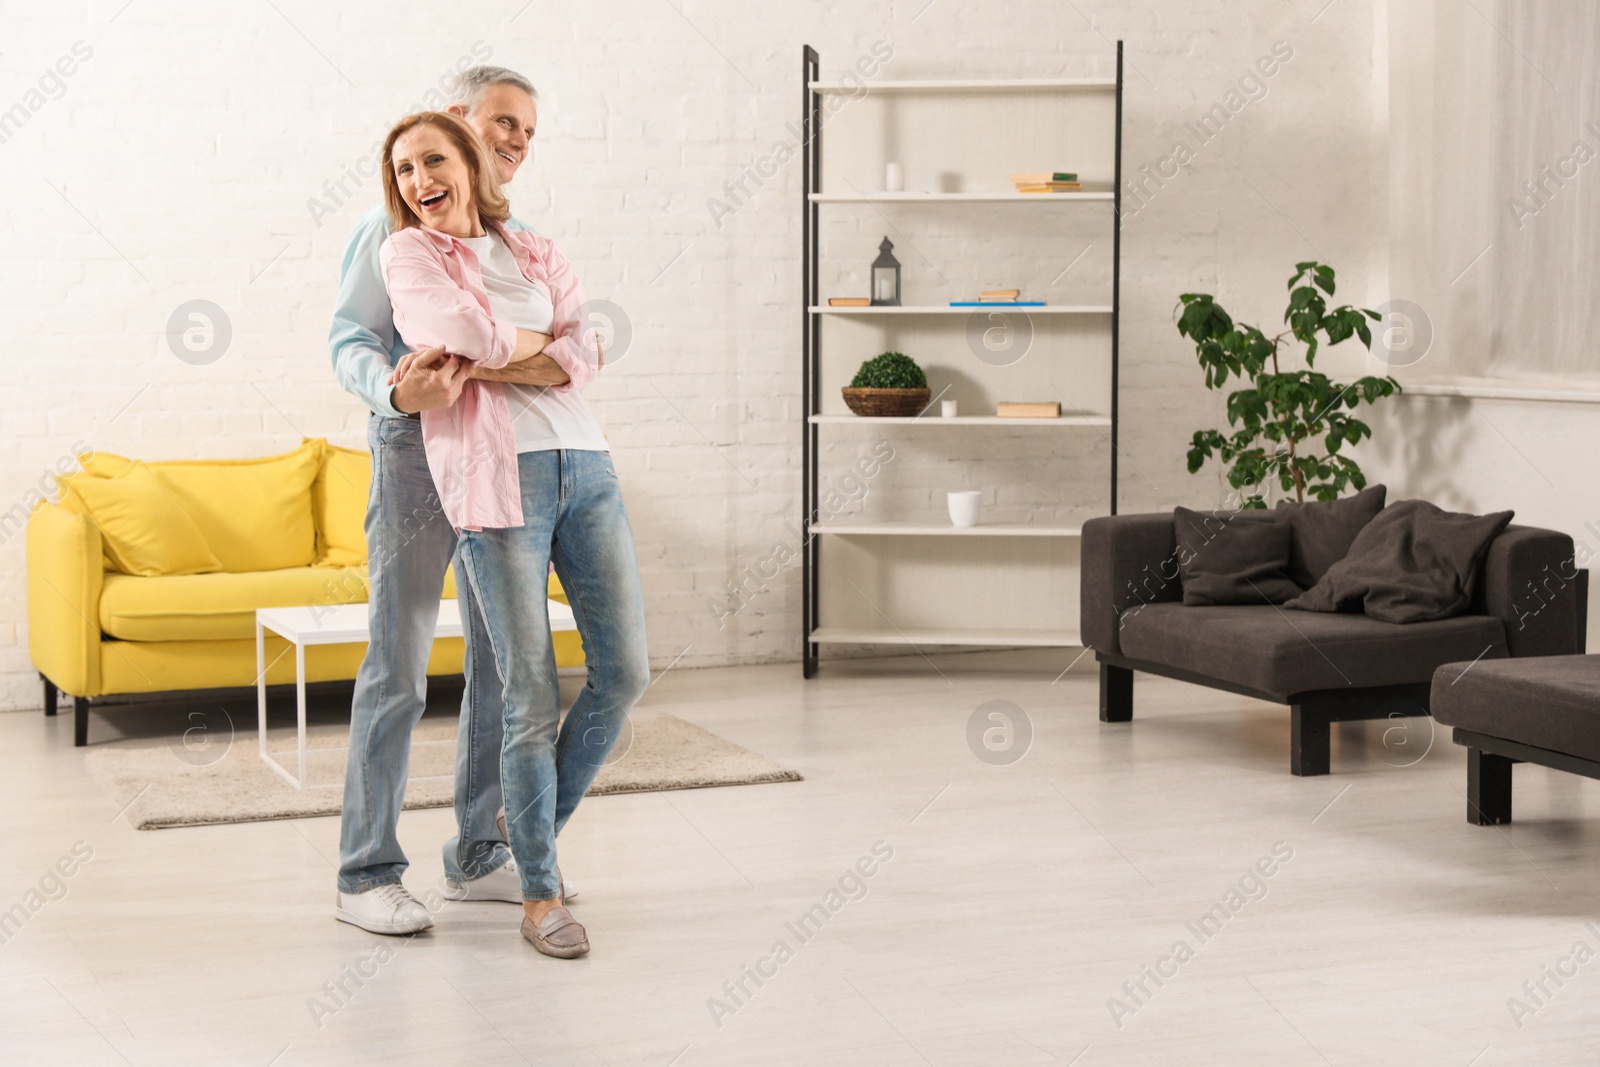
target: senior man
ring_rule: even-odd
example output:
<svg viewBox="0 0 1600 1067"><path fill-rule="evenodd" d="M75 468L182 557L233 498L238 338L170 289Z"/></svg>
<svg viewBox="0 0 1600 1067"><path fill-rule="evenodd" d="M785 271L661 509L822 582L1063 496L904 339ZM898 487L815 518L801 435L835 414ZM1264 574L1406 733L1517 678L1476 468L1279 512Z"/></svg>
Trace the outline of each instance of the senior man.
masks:
<svg viewBox="0 0 1600 1067"><path fill-rule="evenodd" d="M342 387L363 401L372 413L368 428L374 475L365 524L369 549L371 642L356 679L342 818L336 918L379 934L411 934L433 925L429 910L406 890L401 879L408 863L396 834L406 783L411 734L426 705L426 670L447 566L456 558L456 587L465 635L465 687L460 718L455 795L458 833L443 848L448 894L455 899L522 902L519 873L495 821L502 804L500 759L503 731L502 686L480 610L456 553L457 535L443 514L425 458L419 411L452 406L468 377L532 386L564 385L570 378L552 359L542 354L499 370L482 370L437 348L415 354L400 381L391 384L392 371L409 352L399 339L379 262L379 250L390 230L382 205L359 220L347 246L330 334L334 373ZM484 138L502 183L510 181L528 154L537 119L537 94L529 80L506 68L478 66L461 74L450 111L464 118ZM564 888L568 900L577 894L569 881ZM514 218L512 229L530 229Z"/></svg>

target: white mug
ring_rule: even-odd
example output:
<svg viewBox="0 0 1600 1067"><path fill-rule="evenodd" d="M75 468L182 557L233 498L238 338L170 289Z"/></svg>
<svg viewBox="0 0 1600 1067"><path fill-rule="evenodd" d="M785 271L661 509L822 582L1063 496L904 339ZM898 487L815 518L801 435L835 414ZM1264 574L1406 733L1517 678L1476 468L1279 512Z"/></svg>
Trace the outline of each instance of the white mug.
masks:
<svg viewBox="0 0 1600 1067"><path fill-rule="evenodd" d="M902 192L904 188L904 178L902 166L897 162L887 162L885 173L885 192Z"/></svg>
<svg viewBox="0 0 1600 1067"><path fill-rule="evenodd" d="M948 492L947 505L952 524L959 527L972 527L978 524L982 495L981 490Z"/></svg>
<svg viewBox="0 0 1600 1067"><path fill-rule="evenodd" d="M941 400L941 408L940 413L942 418L953 418L957 416L957 402L952 399Z"/></svg>

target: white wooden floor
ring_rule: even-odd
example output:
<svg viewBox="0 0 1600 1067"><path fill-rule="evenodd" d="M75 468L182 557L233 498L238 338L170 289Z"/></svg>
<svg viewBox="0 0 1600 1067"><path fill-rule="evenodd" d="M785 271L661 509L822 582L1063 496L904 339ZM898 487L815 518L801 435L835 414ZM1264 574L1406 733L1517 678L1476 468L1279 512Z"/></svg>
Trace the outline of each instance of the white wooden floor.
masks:
<svg viewBox="0 0 1600 1067"><path fill-rule="evenodd" d="M809 683L794 665L666 673L645 700L802 771L805 783L590 799L562 838L562 866L584 891L575 905L595 948L583 961L548 960L519 939L514 905L445 904L432 931L407 942L370 935L332 920L336 819L150 832L133 832L86 773L66 715L0 714L0 912L20 902L77 843L94 853L0 945L0 1064L270 1065L430 1064L651 1065L1395 1064L1448 1067L1600 1063L1600 934L1584 925L1600 917L1600 784L1527 766L1516 768L1515 824L1498 830L1465 821L1465 760L1441 727L1427 754L1429 722L1412 719L1410 734L1379 723L1337 726L1332 777L1289 776L1285 710L1141 675L1133 724L1100 725L1092 672L1055 677L1069 657L1048 651L830 663ZM1032 723L1031 747L1019 762L985 763L968 744L968 719L990 700L1012 701ZM403 816L414 893L438 886L449 811ZM181 712L157 709L93 721L93 738L182 726ZM846 897L827 894L879 842L893 854ZM1275 848L1292 856L1260 880L1240 879ZM820 931L803 941L790 926L819 903ZM1198 920L1217 904L1228 917L1203 941Z"/></svg>

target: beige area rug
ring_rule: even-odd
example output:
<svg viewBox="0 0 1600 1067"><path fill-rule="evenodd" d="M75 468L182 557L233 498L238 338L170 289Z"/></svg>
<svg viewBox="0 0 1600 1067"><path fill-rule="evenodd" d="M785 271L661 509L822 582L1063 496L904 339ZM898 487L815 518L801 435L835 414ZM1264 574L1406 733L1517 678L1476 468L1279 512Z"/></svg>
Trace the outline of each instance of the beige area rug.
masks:
<svg viewBox="0 0 1600 1067"><path fill-rule="evenodd" d="M90 770L138 830L333 815L340 813L348 742L348 727L341 724L313 725L308 732L308 788L298 791L260 760L254 722L237 724L231 743L186 749L180 738L118 742L86 755ZM803 780L800 774L668 713L640 711L630 716L630 723L587 795L671 790ZM457 724L453 719L424 720L414 732L404 806L408 809L448 807L453 803ZM295 767L294 728L271 727L268 736L268 748L293 774Z"/></svg>

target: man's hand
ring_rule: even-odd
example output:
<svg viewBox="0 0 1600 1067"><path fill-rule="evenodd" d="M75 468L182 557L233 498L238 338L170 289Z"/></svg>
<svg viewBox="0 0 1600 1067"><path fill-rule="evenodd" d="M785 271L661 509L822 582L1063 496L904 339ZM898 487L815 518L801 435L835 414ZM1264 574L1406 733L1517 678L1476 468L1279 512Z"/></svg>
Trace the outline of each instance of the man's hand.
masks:
<svg viewBox="0 0 1600 1067"><path fill-rule="evenodd" d="M480 380L535 386L558 386L568 383L570 379L566 372L550 357L540 354L527 359L509 364L501 369L488 369L472 363L468 368L466 376Z"/></svg>
<svg viewBox="0 0 1600 1067"><path fill-rule="evenodd" d="M389 378L394 387L390 402L404 414L449 407L455 403L468 378L468 362L447 354L441 346L404 355Z"/></svg>

